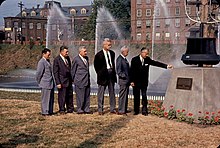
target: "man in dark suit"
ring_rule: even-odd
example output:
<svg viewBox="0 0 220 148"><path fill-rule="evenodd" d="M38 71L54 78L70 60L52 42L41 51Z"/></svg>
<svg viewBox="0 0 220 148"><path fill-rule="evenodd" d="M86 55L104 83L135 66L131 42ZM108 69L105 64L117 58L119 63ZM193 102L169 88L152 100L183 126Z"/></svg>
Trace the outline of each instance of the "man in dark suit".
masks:
<svg viewBox="0 0 220 148"><path fill-rule="evenodd" d="M146 116L148 113L147 104L148 104L146 92L147 92L148 80L149 70L149 66L151 65L163 68L170 68L174 67L172 65L168 65L157 61L152 60L148 55L149 53L149 49L146 49L144 46L141 50L141 51L140 55L136 56L137 57L132 58L131 63L131 86L133 86L134 104L134 115L135 115L139 114L140 100L140 92L141 90L142 98L142 114Z"/></svg>
<svg viewBox="0 0 220 148"><path fill-rule="evenodd" d="M126 57L128 54L129 50L127 46L123 46L121 49L121 53L118 57L116 61L116 71L119 79L119 83L118 81L120 87L119 92L118 109L118 115L126 115L127 111L128 101L128 97L130 81L129 76L129 63L126 58Z"/></svg>
<svg viewBox="0 0 220 148"><path fill-rule="evenodd" d="M80 46L79 49L79 55L78 55L73 59L71 73L74 85L75 85L76 98L77 106L77 113L79 114L83 114L83 113L87 114L91 114L93 112L90 112L90 80L89 65L89 61L87 55L87 51L85 46Z"/></svg>
<svg viewBox="0 0 220 148"><path fill-rule="evenodd" d="M54 81L52 72L52 68L51 64L49 60L50 59L51 51L51 50L46 48L42 50L42 57L38 63L36 75L36 79L38 84L41 89L41 114L45 116L54 114L53 113L54 97Z"/></svg>
<svg viewBox="0 0 220 148"><path fill-rule="evenodd" d="M68 47L64 46L61 46L60 49L60 55L59 55L54 59L53 70L54 75L56 84L58 89L58 96L59 112L62 114L64 114L67 108L67 113L72 113L74 109L73 106L73 90L72 86L71 67L71 63L70 59L68 55ZM65 109L65 105L66 103L66 107Z"/></svg>
<svg viewBox="0 0 220 148"><path fill-rule="evenodd" d="M94 63L94 67L97 74L98 93L98 111L100 115L103 115L104 97L104 93L107 86L108 86L110 101L110 112L114 114L116 114L115 106L116 104L115 96L114 85L116 82L117 81L115 69L115 55L114 51L110 50L111 46L111 40L107 38L105 38L103 42L103 49L96 54L95 56Z"/></svg>

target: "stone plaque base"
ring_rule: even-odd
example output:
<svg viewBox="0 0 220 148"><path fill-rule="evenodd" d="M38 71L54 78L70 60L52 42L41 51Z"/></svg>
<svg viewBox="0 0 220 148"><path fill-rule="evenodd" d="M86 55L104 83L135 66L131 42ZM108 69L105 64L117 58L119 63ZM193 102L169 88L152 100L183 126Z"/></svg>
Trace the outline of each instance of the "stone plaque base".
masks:
<svg viewBox="0 0 220 148"><path fill-rule="evenodd" d="M184 108L186 114L191 113L192 113L196 119L199 115L200 117L199 112L203 113L201 114L206 116L206 112L209 112L209 116L211 116L212 112L216 112L215 113L216 116L220 110L220 68L215 67L211 68L195 67L187 67L185 68L177 68L172 70L171 78L166 92L165 99L163 103L164 108L165 106L165 111L171 110L170 109L170 107L173 106L175 110L180 110L181 112ZM176 87L180 84L177 85L177 79L180 78L192 79L191 89L183 89L186 87ZM185 85L184 82L181 82L181 86L189 85L189 81L188 83L187 80Z"/></svg>

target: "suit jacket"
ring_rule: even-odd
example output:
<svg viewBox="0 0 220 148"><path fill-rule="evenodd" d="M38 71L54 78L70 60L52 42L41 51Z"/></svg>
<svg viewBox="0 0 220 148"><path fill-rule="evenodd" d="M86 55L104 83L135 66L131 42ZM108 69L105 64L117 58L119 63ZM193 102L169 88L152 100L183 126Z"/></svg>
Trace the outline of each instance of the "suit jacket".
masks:
<svg viewBox="0 0 220 148"><path fill-rule="evenodd" d="M163 63L156 61L152 60L150 57L146 57L144 60L144 62L143 67L140 59L140 57L139 55L137 56L133 58L132 57L131 64L131 78L130 76L131 82L134 82L134 85L138 87L143 88L145 87L145 89L148 85L149 70L149 66L151 65L163 68L167 68L167 65Z"/></svg>
<svg viewBox="0 0 220 148"><path fill-rule="evenodd" d="M99 51L95 56L94 63L94 67L97 74L97 84L102 85L107 85L109 82L109 77L107 77L108 75L107 65L106 62L103 50ZM110 50L109 51L111 56L111 60L113 69L112 68L113 72L112 77L111 79L116 83L117 81L115 69L115 55L114 51Z"/></svg>
<svg viewBox="0 0 220 148"><path fill-rule="evenodd" d="M68 62L69 66L66 65L60 55L58 56L54 59L53 70L54 75L55 79L56 85L61 84L63 88L64 87L69 87L67 86L72 85L71 69L71 62L69 57L66 58Z"/></svg>
<svg viewBox="0 0 220 148"><path fill-rule="evenodd" d="M42 57L38 63L36 75L36 79L39 86L40 87L46 89L50 89L54 88L54 81L53 77L51 64L43 58Z"/></svg>
<svg viewBox="0 0 220 148"><path fill-rule="evenodd" d="M89 68L89 64L88 57L85 57L85 58L87 62L87 64L85 64L79 55L77 56L73 59L71 71L71 73L74 84L75 85L79 87L80 88L82 88L86 86L90 85L90 79Z"/></svg>
<svg viewBox="0 0 220 148"><path fill-rule="evenodd" d="M119 78L119 85L128 85L130 83L129 72L129 62L126 60L120 55L119 55L116 61L116 71Z"/></svg>

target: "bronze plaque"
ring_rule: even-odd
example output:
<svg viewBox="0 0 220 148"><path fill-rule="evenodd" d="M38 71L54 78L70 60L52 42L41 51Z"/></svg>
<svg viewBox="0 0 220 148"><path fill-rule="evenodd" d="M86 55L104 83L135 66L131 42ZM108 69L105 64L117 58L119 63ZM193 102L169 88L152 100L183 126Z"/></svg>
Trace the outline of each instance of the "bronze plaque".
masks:
<svg viewBox="0 0 220 148"><path fill-rule="evenodd" d="M184 78L178 77L177 80L176 89L182 89L187 90L191 90L192 86L192 83L193 79L191 78Z"/></svg>

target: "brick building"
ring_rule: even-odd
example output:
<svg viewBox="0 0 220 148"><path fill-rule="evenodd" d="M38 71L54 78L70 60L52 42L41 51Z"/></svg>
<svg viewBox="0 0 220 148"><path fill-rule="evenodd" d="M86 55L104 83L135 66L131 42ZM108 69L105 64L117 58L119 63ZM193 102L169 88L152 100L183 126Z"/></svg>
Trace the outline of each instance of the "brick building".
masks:
<svg viewBox="0 0 220 148"><path fill-rule="evenodd" d="M160 2L155 0L131 0L131 38L135 41L145 43L151 42L153 38L156 43L161 43L182 44L186 44L186 37L193 36L199 36L199 26L200 24L190 21L185 14L184 0L160 0ZM196 14L196 6L188 5L186 9L190 15L190 16L195 18Z"/></svg>
<svg viewBox="0 0 220 148"><path fill-rule="evenodd" d="M44 7L40 7L40 5L37 5L37 7L35 7L27 9L27 8L23 9L21 13L20 13L14 17L4 17L5 29L6 38L6 42L11 42L15 43L20 41L21 37L22 34L23 38L23 41L30 41L31 38L35 41L45 41L46 39L47 19L47 18L49 14L49 9L55 4L58 6L64 15L64 16L68 18L66 26L69 32L73 32L74 34L74 38L77 39L77 34L85 23L87 22L88 18L92 12L92 6L74 6L62 7L60 2L52 1L45 1ZM52 26L54 32L59 32L56 30L58 30L57 26ZM53 39L56 40L57 38Z"/></svg>

